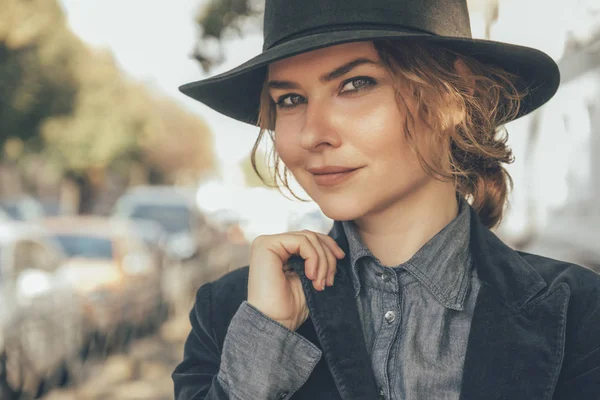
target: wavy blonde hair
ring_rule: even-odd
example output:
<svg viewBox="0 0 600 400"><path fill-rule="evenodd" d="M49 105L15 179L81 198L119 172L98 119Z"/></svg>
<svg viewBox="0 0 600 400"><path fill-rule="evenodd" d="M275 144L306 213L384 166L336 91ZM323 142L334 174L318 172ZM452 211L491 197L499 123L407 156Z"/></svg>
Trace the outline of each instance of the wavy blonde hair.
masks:
<svg viewBox="0 0 600 400"><path fill-rule="evenodd" d="M411 148L426 173L441 180L453 180L458 194L467 199L487 227L492 228L501 221L509 191L512 187L512 179L502 164L513 163L512 151L507 145L507 133L503 125L518 116L523 99L527 94L526 89L518 89L518 77L500 68L482 63L472 58L439 46L429 44L385 40L373 42L382 61L398 82L412 94L416 103L416 116L409 111L403 131ZM253 168L263 182L280 190L284 187L297 199L289 184L289 171L281 161L273 146L268 156L273 167L273 183L269 184L259 172L256 163L257 150L266 133L274 144L275 106L264 84L262 93L258 124L260 131L252 150L251 157ZM415 118L420 118L428 127L431 133L419 138L419 147L415 138ZM459 59L469 75L458 72L455 66ZM406 101L398 88L397 99L399 104L406 105ZM422 145L428 146L429 161L423 158Z"/></svg>

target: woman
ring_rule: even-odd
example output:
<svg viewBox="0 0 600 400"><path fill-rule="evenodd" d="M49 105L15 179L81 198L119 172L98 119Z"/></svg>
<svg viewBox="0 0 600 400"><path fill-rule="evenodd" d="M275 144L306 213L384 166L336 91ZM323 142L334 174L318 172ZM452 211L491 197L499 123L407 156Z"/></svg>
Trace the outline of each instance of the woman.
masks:
<svg viewBox="0 0 600 400"><path fill-rule="evenodd" d="M183 86L181 91L227 115L262 127L257 143L265 132L270 135L285 169L276 171L281 185L287 186L287 170L335 224L329 236L307 231L257 237L253 243L249 265L199 289L191 318L192 329L185 346L184 360L173 373L176 399L596 399L600 397L600 278L579 266L510 250L490 230L501 220L510 180L501 163L511 162L511 153L498 129L505 123L533 111L552 97L560 79L555 62L537 50L470 38L466 1L320 0L266 0L264 53L239 67L217 77Z"/></svg>

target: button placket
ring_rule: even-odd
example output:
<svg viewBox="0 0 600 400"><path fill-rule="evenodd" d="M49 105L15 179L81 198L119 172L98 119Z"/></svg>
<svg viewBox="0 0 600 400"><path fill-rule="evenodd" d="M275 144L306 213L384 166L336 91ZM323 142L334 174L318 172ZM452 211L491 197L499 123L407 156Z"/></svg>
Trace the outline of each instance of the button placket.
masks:
<svg viewBox="0 0 600 400"><path fill-rule="evenodd" d="M384 313L384 318L388 325L392 325L393 323L396 319L396 312L393 310L389 310ZM392 279L392 275L390 271L383 269L381 277L382 281L387 283L391 281ZM392 286L396 289L396 282L391 282Z"/></svg>
<svg viewBox="0 0 600 400"><path fill-rule="evenodd" d="M392 277L390 272L387 271L383 271L381 277L382 281L387 283L388 282L390 281Z"/></svg>
<svg viewBox="0 0 600 400"><path fill-rule="evenodd" d="M392 347L396 336L396 327L400 318L400 310L398 307L398 280L395 271L391 268L385 267L381 265L377 265L378 268L373 270L370 276L372 286L382 298L376 301L377 306L370 309L373 311L372 318L378 318L378 327L373 345L372 360L378 361L374 365L374 369L376 380L380 384L377 391L377 399L387 399L389 395L386 388L390 383L389 361L391 356Z"/></svg>
<svg viewBox="0 0 600 400"><path fill-rule="evenodd" d="M388 324L388 325L393 323L396 317L396 315L394 311L387 311L384 316L384 318Z"/></svg>

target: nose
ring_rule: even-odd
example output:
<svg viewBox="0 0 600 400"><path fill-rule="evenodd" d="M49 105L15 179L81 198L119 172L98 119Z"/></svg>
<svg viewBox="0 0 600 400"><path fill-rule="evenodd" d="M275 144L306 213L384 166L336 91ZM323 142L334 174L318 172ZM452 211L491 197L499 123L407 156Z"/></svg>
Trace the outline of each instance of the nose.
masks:
<svg viewBox="0 0 600 400"><path fill-rule="evenodd" d="M299 135L299 142L301 147L309 151L317 151L329 147L339 147L341 143L341 138L338 124L330 106L326 102L316 100L308 103L305 113L304 123Z"/></svg>

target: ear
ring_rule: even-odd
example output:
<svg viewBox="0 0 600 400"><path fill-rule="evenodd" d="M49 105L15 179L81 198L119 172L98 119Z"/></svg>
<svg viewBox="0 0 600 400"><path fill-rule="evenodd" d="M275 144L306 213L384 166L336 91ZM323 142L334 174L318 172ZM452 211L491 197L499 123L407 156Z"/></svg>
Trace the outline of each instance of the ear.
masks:
<svg viewBox="0 0 600 400"><path fill-rule="evenodd" d="M475 80L473 74L471 70L459 56L454 62L454 68L457 74L467 81L470 87L469 94L472 95L474 94Z"/></svg>

